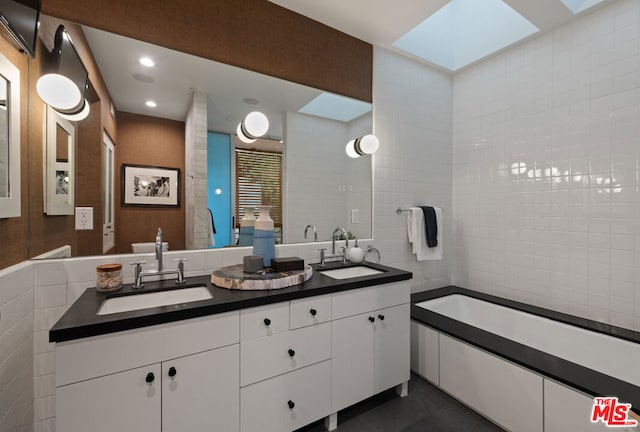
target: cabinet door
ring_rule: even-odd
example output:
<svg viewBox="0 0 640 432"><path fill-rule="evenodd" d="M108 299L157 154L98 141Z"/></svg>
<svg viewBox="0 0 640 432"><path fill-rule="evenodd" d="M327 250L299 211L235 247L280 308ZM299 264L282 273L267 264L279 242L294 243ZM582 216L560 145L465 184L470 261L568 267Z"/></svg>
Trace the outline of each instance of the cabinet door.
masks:
<svg viewBox="0 0 640 432"><path fill-rule="evenodd" d="M374 327L375 340L374 345L374 392L378 393L409 380L410 376L410 304L401 305L376 311Z"/></svg>
<svg viewBox="0 0 640 432"><path fill-rule="evenodd" d="M373 353L374 347L373 324L369 319L376 320L374 312L367 314L363 314L337 320L332 322L332 412L336 412L374 394L373 378L374 372Z"/></svg>
<svg viewBox="0 0 640 432"><path fill-rule="evenodd" d="M67 432L106 432L121 431L154 432L161 430L160 416L161 402L160 364L156 364L60 387L56 388L56 430ZM154 379L150 384L146 380Z"/></svg>
<svg viewBox="0 0 640 432"><path fill-rule="evenodd" d="M237 432L239 428L239 348L237 344L228 347L212 350L168 361L162 363L162 432L212 431Z"/></svg>

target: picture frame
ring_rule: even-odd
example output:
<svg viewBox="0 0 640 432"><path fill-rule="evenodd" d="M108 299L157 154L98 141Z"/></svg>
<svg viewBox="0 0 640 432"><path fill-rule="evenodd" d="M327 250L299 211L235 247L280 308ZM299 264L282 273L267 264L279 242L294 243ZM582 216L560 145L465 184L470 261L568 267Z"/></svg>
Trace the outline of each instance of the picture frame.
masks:
<svg viewBox="0 0 640 432"><path fill-rule="evenodd" d="M178 168L162 167L131 164L122 164L121 173L121 205L134 207L179 208L181 203L181 198L180 194L181 186L181 170Z"/></svg>

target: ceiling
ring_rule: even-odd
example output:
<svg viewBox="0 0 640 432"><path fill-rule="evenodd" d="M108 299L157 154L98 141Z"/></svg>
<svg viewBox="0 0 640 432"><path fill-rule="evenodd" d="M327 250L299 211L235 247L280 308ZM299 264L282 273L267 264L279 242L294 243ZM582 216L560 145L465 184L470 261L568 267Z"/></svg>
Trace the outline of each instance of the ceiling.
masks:
<svg viewBox="0 0 640 432"><path fill-rule="evenodd" d="M436 0L403 0L400 8L398 2L375 0L327 0L319 1L297 0L270 0L271 2L301 14L365 41L417 58L446 70L456 72L524 39L555 28L570 21L579 15L597 6L601 6L615 0ZM488 33L500 30L510 24L504 21L490 22L501 15L488 10L490 3L503 3L535 27L537 31L525 35L498 48L490 48L480 49L477 54L469 55L457 52L456 46L467 47L474 44ZM445 37L441 37L443 32L435 29L414 37L416 46L411 50L401 48L395 43L421 24L428 25L428 19L447 7L451 7L460 2L460 8L481 4L489 16L485 18L474 14L471 21L459 20L448 21ZM439 61L438 57L425 57L424 51L433 51L424 47L433 41L439 50L443 47L451 51L439 57L459 57L460 61ZM496 33L494 38L504 40L509 39ZM451 43L452 39L458 39L458 43Z"/></svg>
<svg viewBox="0 0 640 432"><path fill-rule="evenodd" d="M345 122L371 111L371 104L321 91L317 89L180 52L84 26L83 30L116 107L120 111L184 121L191 101L192 92L197 91L207 95L208 131L234 134L239 123L250 111L260 110L271 120L267 138L279 139L283 137L283 119L285 112L299 112ZM152 58L155 63L154 67L145 67L138 61L142 57ZM148 100L153 100L158 106L150 108L144 104Z"/></svg>
<svg viewBox="0 0 640 432"><path fill-rule="evenodd" d="M297 0L269 0L272 2L375 45L381 46L428 63L444 70L455 73L525 39L553 29L596 7L616 0L403 0L400 8L397 2L377 0L327 0L319 1ZM272 121L268 136L282 138L283 113L326 108L309 103L322 95L322 91L105 32L84 26L87 39L118 110L184 121L194 90L208 95L208 129L231 134L248 112L259 109ZM146 68L137 62L142 55L152 57L156 64L154 68ZM509 28L517 29L519 21L525 28L506 36L495 31ZM480 46L482 38L494 40L493 46ZM145 101L150 99L158 103L156 108L145 107ZM488 9L492 4L502 5L502 13ZM254 105L245 101L253 99ZM439 20L441 28L436 27Z"/></svg>

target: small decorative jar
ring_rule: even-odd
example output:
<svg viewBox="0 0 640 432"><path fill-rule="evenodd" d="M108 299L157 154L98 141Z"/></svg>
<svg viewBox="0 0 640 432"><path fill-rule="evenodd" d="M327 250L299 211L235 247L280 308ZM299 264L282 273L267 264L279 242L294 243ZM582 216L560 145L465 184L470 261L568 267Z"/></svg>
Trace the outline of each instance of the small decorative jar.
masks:
<svg viewBox="0 0 640 432"><path fill-rule="evenodd" d="M103 264L96 267L96 290L100 292L105 292L118 290L123 287L122 264Z"/></svg>

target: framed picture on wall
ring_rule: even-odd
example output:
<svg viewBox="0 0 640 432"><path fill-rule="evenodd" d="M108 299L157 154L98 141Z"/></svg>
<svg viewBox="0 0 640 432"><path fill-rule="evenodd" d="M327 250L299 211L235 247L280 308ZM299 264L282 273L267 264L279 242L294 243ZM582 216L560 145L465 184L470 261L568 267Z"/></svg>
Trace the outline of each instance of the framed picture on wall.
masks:
<svg viewBox="0 0 640 432"><path fill-rule="evenodd" d="M141 165L123 164L122 167L121 190L121 206L159 207L180 207L180 192L181 170L177 168L158 167Z"/></svg>

